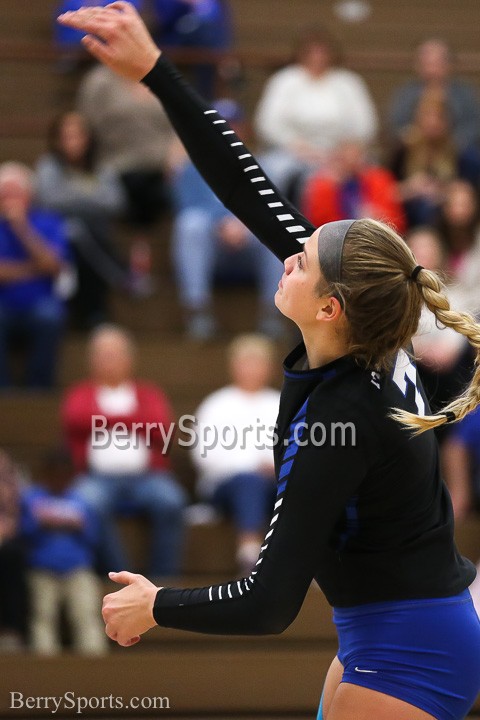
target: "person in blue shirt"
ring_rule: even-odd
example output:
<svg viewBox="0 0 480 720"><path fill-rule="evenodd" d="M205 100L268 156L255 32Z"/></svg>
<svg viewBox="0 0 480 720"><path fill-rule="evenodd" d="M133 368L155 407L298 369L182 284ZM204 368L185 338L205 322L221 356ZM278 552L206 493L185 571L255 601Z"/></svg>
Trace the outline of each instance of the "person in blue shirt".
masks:
<svg viewBox="0 0 480 720"><path fill-rule="evenodd" d="M451 496L455 518L456 522L461 522L472 516L478 516L480 512L480 408L477 407L474 411L461 420L458 424L454 425L442 448L443 454L443 469ZM477 576L469 589L477 612L480 617L480 558L477 557Z"/></svg>
<svg viewBox="0 0 480 720"><path fill-rule="evenodd" d="M153 32L158 43L172 47L202 49L214 51L222 51L227 50L231 47L233 40L232 18L227 0L151 0L157 25ZM201 63L195 66L192 80L197 90L209 98L213 98L215 90L216 72L214 65Z"/></svg>
<svg viewBox="0 0 480 720"><path fill-rule="evenodd" d="M478 408L453 427L443 449L444 469L451 496L456 520L461 521L473 512L480 512L480 408Z"/></svg>
<svg viewBox="0 0 480 720"><path fill-rule="evenodd" d="M31 602L30 632L32 649L40 654L53 655L61 650L59 615L61 604L65 604L68 617L71 623L73 647L79 653L97 655L103 654L107 648L106 639L99 618L99 610L101 606L99 580L93 571L99 536L98 520L93 511L71 486L73 468L70 457L64 451L51 451L45 458L41 484L34 484L23 492L22 502L21 532L25 541Z"/></svg>
<svg viewBox="0 0 480 720"><path fill-rule="evenodd" d="M53 27L54 37L54 41L57 47L62 51L81 51L81 40L84 34L74 29L60 26L55 22ZM82 7L90 5L95 6L106 6L111 0L62 0L56 7L56 12L53 14L55 19L58 12L62 13L64 12L76 10ZM143 0L129 0L136 9L142 10Z"/></svg>
<svg viewBox="0 0 480 720"><path fill-rule="evenodd" d="M184 313L187 338L200 341L211 339L218 331L217 321L212 312L212 291L215 279L227 285L256 281L259 293L259 315L257 325L258 331L274 339L284 336L285 328L280 315L274 306L272 299L276 291L281 265L277 258L258 242L252 234L218 199L203 179L177 139L171 153L171 165L170 182L174 216L172 236L172 251L180 302ZM245 134L245 120L243 109L232 99L224 98L216 101L215 106L232 124L240 134Z"/></svg>
<svg viewBox="0 0 480 720"><path fill-rule="evenodd" d="M19 341L26 347L26 368L24 382L27 387L48 388L53 386L58 349L65 321L65 310L64 303L57 293L55 281L60 274L68 255L67 243L63 222L60 218L48 212L36 209L32 204L33 194L33 174L28 167L18 163L5 163L0 166L0 388L9 387L12 383L9 365L9 354L13 344Z"/></svg>
<svg viewBox="0 0 480 720"><path fill-rule="evenodd" d="M227 3L223 0L153 0L153 7L159 23L158 34L162 39L164 43L173 46L193 46L223 49L230 45L232 38L231 18Z"/></svg>

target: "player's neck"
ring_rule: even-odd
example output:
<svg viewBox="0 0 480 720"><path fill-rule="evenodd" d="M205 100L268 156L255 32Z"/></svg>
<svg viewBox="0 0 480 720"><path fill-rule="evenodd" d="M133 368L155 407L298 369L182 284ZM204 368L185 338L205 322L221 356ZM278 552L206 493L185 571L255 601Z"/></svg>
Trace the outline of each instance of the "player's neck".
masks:
<svg viewBox="0 0 480 720"><path fill-rule="evenodd" d="M335 360L348 354L349 350L348 344L344 338L333 333L320 334L316 333L314 337L308 337L307 333L303 335L309 367L314 368L321 367Z"/></svg>

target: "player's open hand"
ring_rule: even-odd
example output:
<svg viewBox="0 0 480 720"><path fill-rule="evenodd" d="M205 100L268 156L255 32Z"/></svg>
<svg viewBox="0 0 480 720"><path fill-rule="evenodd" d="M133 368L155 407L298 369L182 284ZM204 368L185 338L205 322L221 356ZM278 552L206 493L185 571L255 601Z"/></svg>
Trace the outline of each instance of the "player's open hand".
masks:
<svg viewBox="0 0 480 720"><path fill-rule="evenodd" d="M128 647L139 642L141 635L156 625L153 615L153 608L156 595L159 589L147 579L141 575L125 571L117 573L113 572L109 573L110 580L126 586L117 592L106 595L104 599L102 613L106 626L105 630L107 635L121 646Z"/></svg>
<svg viewBox="0 0 480 720"><path fill-rule="evenodd" d="M67 12L59 16L58 22L86 33L82 41L87 50L97 59L125 78L137 81L141 80L153 67L160 55L160 51L154 42L138 12L130 3L119 0L104 7L83 7L78 10Z"/></svg>

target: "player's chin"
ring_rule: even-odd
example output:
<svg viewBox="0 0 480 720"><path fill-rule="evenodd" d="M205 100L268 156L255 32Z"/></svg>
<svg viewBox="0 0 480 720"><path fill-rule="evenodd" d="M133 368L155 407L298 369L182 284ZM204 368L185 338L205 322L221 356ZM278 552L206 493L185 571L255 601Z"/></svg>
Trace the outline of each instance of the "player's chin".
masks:
<svg viewBox="0 0 480 720"><path fill-rule="evenodd" d="M280 312L286 317L292 319L288 311L288 303L286 300L283 289L279 288L276 292L274 298L275 305Z"/></svg>

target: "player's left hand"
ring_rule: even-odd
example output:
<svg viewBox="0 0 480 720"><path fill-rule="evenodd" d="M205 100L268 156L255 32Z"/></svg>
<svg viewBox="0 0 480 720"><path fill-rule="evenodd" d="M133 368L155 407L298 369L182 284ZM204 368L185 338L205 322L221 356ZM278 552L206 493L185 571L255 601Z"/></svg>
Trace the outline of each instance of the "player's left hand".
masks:
<svg viewBox="0 0 480 720"><path fill-rule="evenodd" d="M104 7L83 7L78 10L66 12L58 17L58 22L64 25L87 33L82 39L83 45L95 58L109 67L118 74L128 79L139 81L152 69L161 53L155 44L140 15L130 3L123 0L118 0Z"/></svg>
<svg viewBox="0 0 480 720"><path fill-rule="evenodd" d="M156 625L153 615L153 609L155 598L159 588L142 575L123 571L109 573L110 580L126 586L119 591L106 595L104 599L102 613L106 626L105 630L108 637L115 641L121 646L128 647L139 642L142 634Z"/></svg>

